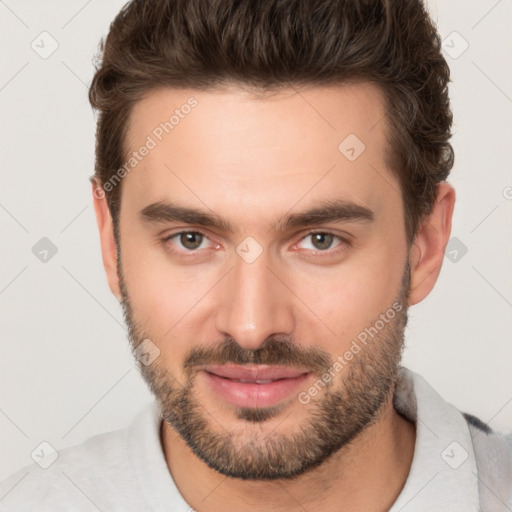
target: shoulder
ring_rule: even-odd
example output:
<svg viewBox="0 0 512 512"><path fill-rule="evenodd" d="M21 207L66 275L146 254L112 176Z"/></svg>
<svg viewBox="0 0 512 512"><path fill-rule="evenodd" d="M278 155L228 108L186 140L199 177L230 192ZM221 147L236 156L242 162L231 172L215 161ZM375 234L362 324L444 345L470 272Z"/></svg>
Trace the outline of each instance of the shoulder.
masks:
<svg viewBox="0 0 512 512"><path fill-rule="evenodd" d="M503 503L508 503L509 508L512 504L512 432L506 434L494 431L485 423L478 418L467 413L463 413L470 431L477 465L480 499L484 510L499 510Z"/></svg>
<svg viewBox="0 0 512 512"><path fill-rule="evenodd" d="M107 488L112 485L113 479L122 484L121 480L130 478L127 472L129 465L126 453L126 428L96 435L79 444L63 449L56 453L48 446L43 446L34 455L38 460L14 473L0 484L0 511L32 511L49 510L53 512L68 510L97 510L102 507L97 501L104 503Z"/></svg>

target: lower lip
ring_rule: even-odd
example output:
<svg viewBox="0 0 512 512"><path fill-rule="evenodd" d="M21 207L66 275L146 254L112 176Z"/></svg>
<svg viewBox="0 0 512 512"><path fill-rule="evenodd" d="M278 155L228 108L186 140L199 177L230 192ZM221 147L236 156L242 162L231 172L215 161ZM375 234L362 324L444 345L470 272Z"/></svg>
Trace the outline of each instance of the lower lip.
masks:
<svg viewBox="0 0 512 512"><path fill-rule="evenodd" d="M229 379L204 371L208 383L214 392L219 395L226 401L238 407L255 408L269 407L277 404L292 394L308 377L308 373L292 378L281 379L268 383L263 384L251 383L244 383Z"/></svg>

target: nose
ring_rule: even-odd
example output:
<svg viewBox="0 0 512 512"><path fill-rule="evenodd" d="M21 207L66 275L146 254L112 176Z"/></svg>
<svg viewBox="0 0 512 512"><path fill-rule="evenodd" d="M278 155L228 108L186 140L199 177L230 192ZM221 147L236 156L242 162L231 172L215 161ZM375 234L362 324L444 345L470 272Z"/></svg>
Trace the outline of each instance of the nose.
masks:
<svg viewBox="0 0 512 512"><path fill-rule="evenodd" d="M233 269L227 275L218 291L215 321L215 325L220 335L232 337L241 347L248 349L258 349L270 335L291 335L294 328L293 301L293 293L283 284L284 276L278 279L279 272L274 269L269 268L269 262L264 252L256 261L249 263L236 255Z"/></svg>

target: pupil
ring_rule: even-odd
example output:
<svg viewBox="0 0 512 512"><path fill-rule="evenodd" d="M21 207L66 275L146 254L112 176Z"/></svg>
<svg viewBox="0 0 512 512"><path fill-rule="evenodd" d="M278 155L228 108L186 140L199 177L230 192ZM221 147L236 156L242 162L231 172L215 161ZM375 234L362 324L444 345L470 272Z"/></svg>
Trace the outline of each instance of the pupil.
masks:
<svg viewBox="0 0 512 512"><path fill-rule="evenodd" d="M313 242L315 246L319 249L328 249L331 245L333 240L333 236L331 234L323 233L316 233L313 238Z"/></svg>
<svg viewBox="0 0 512 512"><path fill-rule="evenodd" d="M201 237L203 236L198 233L185 233L180 236L180 240L184 247L188 248L189 249L194 249L198 248L201 244Z"/></svg>

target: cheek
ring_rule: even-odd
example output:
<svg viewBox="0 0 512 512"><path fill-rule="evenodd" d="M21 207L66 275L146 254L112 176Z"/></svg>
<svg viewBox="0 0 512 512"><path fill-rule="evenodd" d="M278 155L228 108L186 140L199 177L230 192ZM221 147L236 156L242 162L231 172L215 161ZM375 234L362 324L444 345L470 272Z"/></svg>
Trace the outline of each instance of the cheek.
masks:
<svg viewBox="0 0 512 512"><path fill-rule="evenodd" d="M136 237L128 234L125 238L126 242L122 246L122 266L124 279L127 287L134 316L155 337L161 337L178 322L198 299L203 281L197 278L189 266L186 271L170 263L162 246L146 243L135 244Z"/></svg>
<svg viewBox="0 0 512 512"><path fill-rule="evenodd" d="M131 251L124 251L122 258L124 279L129 295L134 320L139 330L138 334L148 338L157 345L160 351L158 365L169 370L180 382L184 382L185 377L182 372L182 363L192 344L191 339L201 339L194 330L193 324L197 329L198 321L194 322L194 316L197 312L194 307L207 290L203 291L201 282L184 277L182 272L168 264L162 264L152 251Z"/></svg>
<svg viewBox="0 0 512 512"><path fill-rule="evenodd" d="M396 246L382 242L372 249L368 247L353 256L337 267L311 269L307 272L302 270L294 272L295 276L291 281L291 287L304 304L301 308L312 333L316 332L316 339L328 349L327 344L339 351L364 329L377 321L382 313L385 313L399 295L406 258L404 250L397 254ZM319 336L320 331L328 337Z"/></svg>

